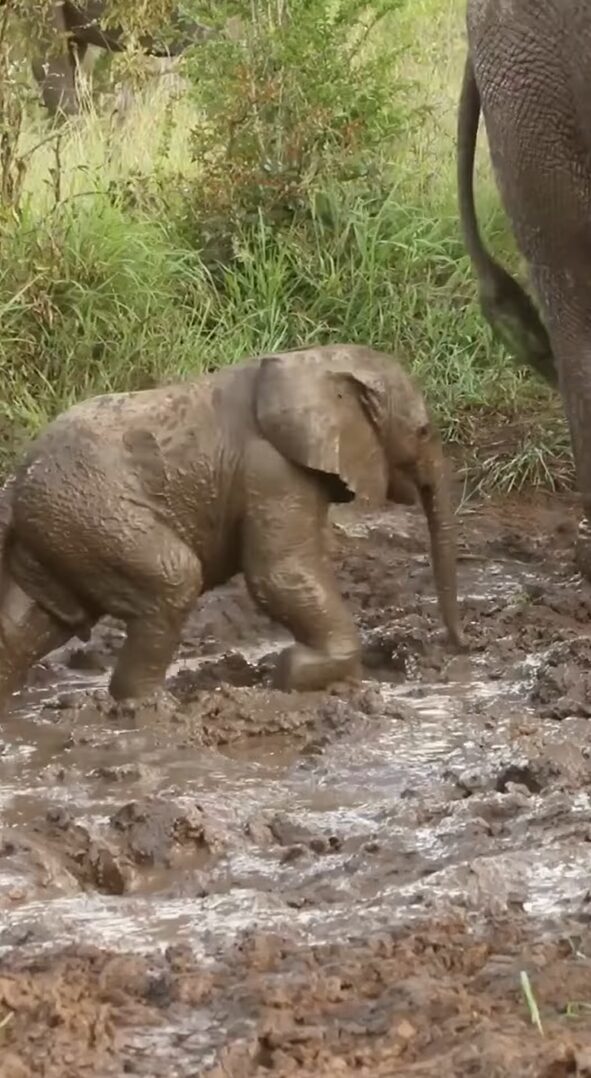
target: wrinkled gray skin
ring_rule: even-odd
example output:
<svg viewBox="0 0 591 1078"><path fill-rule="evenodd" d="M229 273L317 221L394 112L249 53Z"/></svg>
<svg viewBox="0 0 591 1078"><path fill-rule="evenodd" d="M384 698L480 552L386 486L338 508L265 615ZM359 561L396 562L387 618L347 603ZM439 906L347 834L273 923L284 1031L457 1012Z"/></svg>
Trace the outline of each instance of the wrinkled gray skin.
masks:
<svg viewBox="0 0 591 1078"><path fill-rule="evenodd" d="M53 33L46 51L34 58L32 64L33 73L41 92L43 102L51 114L75 115L81 110L77 86L78 65L82 66L88 46L96 46L116 53L124 49L122 29L101 26L101 20L108 6L105 0L87 0L83 3L74 3L69 0L59 0L52 8ZM205 40L214 34L213 30L176 13L172 21L172 43L160 43L147 35L139 42L148 54L161 57L178 55L194 43Z"/></svg>
<svg viewBox="0 0 591 1078"><path fill-rule="evenodd" d="M249 590L259 606L292 632L296 642L279 656L276 685L288 689L314 689L359 672L360 643L351 615L341 598L326 549L329 502L347 502L358 494L379 503L388 497L413 502L418 491L429 525L439 607L452 645L462 646L457 604L454 516L440 439L431 422L423 397L403 369L390 356L354 345L312 348L260 358L167 388L95 397L64 412L33 441L22 464L0 493L0 698L21 685L31 664L74 635L85 637L98 617L108 614L125 621L127 632L109 687L115 699L147 697L160 689L178 645L184 621L200 594L243 570Z"/></svg>
<svg viewBox="0 0 591 1078"><path fill-rule="evenodd" d="M464 75L458 122L458 173L460 209L465 241L479 280L485 313L495 328L512 343L519 359L537 370L551 384L560 386L569 425L579 485L586 521L591 520L591 5L585 0L468 0L467 19L469 53ZM531 282L540 304L543 323L523 291L487 253L479 235L472 190L474 150L480 107L483 113L496 180L520 250L529 265ZM591 577L589 528L580 531L576 554L580 570Z"/></svg>

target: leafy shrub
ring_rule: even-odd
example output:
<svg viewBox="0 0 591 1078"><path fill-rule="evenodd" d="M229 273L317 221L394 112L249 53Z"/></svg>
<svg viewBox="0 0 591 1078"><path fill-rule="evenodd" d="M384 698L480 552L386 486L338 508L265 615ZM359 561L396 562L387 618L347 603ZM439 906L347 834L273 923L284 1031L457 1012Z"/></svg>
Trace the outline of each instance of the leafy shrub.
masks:
<svg viewBox="0 0 591 1078"><path fill-rule="evenodd" d="M359 341L396 352L414 368L449 437L476 446L486 415L499 425L524 415L524 438L485 451L485 473L496 487L567 480L572 468L559 400L513 364L494 343L480 316L471 270L459 235L455 187L455 109L463 52L463 0L385 0L368 7L356 0L252 0L238 31L197 46L183 64L189 87L172 93L157 83L137 95L127 115L95 109L58 127L49 124L31 87L26 39L14 20L7 36L3 11L27 13L50 0L7 0L0 10L0 471L9 463L21 442L61 409L90 393L140 388L266 351L314 342ZM478 180L483 228L508 265L515 265L514 250L493 184ZM187 14L224 29L229 15L244 13L244 0L186 0ZM141 11L159 19L169 0L113 0L112 15L128 17L130 28L142 28ZM139 71L142 59L136 51L118 70ZM458 64L450 63L450 32L456 45Z"/></svg>
<svg viewBox="0 0 591 1078"><path fill-rule="evenodd" d="M297 0L275 6L263 0L252 0L252 21L243 24L240 40L216 39L203 49L195 50L186 67L201 116L192 129L193 153L200 175L196 196L196 213L209 236L219 227L231 228L261 219L268 223L284 225L309 206L309 194L328 180L371 188L380 182L384 157L381 151L409 122L397 99L397 78L392 50L376 49L374 34L381 19L401 6L404 0L385 0L371 7L362 0Z"/></svg>

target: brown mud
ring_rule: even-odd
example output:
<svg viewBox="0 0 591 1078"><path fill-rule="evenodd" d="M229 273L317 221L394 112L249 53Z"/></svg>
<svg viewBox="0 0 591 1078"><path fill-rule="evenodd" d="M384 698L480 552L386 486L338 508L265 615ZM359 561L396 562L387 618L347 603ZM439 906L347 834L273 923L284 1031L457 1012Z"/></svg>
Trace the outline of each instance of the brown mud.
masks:
<svg viewBox="0 0 591 1078"><path fill-rule="evenodd" d="M175 697L140 708L113 706L104 689L122 630L114 623L103 624L85 646L77 642L35 667L27 691L15 696L0 730L0 1078L106 1078L134 1074L152 1078L423 1075L440 1078L591 1075L591 592L573 566L574 506L566 495L545 500L471 504L460 511L460 585L469 654L452 656L444 646L433 593L425 526L418 509L362 515L351 508L335 513L334 554L341 585L363 632L365 672L362 683L336 686L326 693L284 694L269 687L273 654L288 638L253 609L240 579L203 598L192 617L167 687ZM544 1033L533 1023L521 981L528 974Z"/></svg>

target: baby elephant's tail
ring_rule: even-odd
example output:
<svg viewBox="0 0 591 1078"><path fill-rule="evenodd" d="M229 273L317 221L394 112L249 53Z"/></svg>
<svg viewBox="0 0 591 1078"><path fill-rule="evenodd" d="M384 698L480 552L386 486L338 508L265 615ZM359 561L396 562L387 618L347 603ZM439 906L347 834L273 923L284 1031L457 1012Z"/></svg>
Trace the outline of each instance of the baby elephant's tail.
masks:
<svg viewBox="0 0 591 1078"><path fill-rule="evenodd" d="M6 546L13 524L15 480L11 477L0 490L0 711L8 695L21 687L32 664L63 643L72 635L72 629L61 623L32 597L25 593L14 579L6 562Z"/></svg>
<svg viewBox="0 0 591 1078"><path fill-rule="evenodd" d="M6 541L12 525L13 517L13 497L15 478L11 476L0 489L0 580L2 579L3 573L2 563Z"/></svg>

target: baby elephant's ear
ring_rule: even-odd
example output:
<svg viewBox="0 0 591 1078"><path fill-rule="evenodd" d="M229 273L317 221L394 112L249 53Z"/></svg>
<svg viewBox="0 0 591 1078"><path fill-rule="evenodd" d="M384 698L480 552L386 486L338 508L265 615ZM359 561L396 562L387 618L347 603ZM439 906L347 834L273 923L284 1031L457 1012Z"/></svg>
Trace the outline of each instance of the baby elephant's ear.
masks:
<svg viewBox="0 0 591 1078"><path fill-rule="evenodd" d="M384 452L361 399L361 387L350 376L328 368L317 358L298 353L264 357L261 361L256 394L256 417L261 433L286 458L296 464L331 477L331 501L349 501L360 493L372 499L383 500L387 487Z"/></svg>

